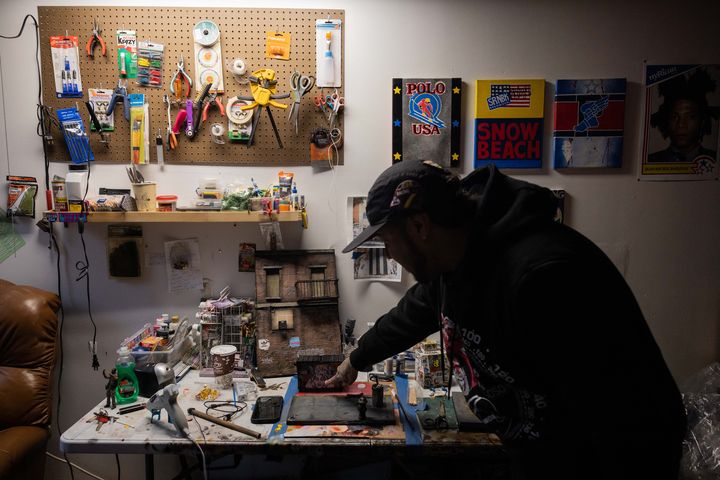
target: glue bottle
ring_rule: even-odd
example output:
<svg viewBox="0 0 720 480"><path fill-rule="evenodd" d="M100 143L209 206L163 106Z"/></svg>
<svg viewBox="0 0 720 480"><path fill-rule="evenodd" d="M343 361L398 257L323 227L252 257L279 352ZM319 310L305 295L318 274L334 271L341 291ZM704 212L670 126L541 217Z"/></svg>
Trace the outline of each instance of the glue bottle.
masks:
<svg viewBox="0 0 720 480"><path fill-rule="evenodd" d="M124 346L118 350L118 357L116 363L116 369L118 377L118 383L115 392L116 403L120 405L135 402L138 397L138 380L135 374L135 361L128 348Z"/></svg>

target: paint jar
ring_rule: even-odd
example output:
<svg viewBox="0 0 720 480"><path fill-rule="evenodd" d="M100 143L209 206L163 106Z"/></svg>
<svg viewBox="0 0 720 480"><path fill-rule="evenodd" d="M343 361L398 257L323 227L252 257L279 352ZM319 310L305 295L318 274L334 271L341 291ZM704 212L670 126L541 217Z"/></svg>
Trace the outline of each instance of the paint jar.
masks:
<svg viewBox="0 0 720 480"><path fill-rule="evenodd" d="M157 205L157 211L164 212L172 212L176 211L176 206L178 197L175 195L159 195L156 197Z"/></svg>
<svg viewBox="0 0 720 480"><path fill-rule="evenodd" d="M218 345L210 348L210 361L217 385L223 388L230 388L232 384L232 378L235 360L235 355L237 352L237 347L230 345Z"/></svg>
<svg viewBox="0 0 720 480"><path fill-rule="evenodd" d="M147 212L156 211L156 183L152 182L145 182L143 183L133 183L132 186L133 195L136 201L138 211L143 212Z"/></svg>

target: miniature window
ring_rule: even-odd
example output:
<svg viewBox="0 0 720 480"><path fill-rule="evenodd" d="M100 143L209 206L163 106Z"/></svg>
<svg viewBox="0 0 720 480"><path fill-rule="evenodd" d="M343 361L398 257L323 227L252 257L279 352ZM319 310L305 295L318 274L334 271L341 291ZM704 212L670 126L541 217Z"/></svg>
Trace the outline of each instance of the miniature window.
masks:
<svg viewBox="0 0 720 480"><path fill-rule="evenodd" d="M266 275L266 300L281 299L280 288L280 275L281 267L265 267Z"/></svg>
<svg viewBox="0 0 720 480"><path fill-rule="evenodd" d="M310 266L310 279L312 280L312 284L311 292L313 297L322 297L326 296L325 289L326 270L326 266Z"/></svg>
<svg viewBox="0 0 720 480"><path fill-rule="evenodd" d="M285 330L293 328L293 309L277 309L272 311L272 330Z"/></svg>

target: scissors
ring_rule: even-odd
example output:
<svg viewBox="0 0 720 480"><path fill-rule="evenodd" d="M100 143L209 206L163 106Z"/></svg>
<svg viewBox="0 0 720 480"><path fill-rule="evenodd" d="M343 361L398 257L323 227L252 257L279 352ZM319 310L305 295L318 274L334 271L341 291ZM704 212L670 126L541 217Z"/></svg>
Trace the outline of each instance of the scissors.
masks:
<svg viewBox="0 0 720 480"><path fill-rule="evenodd" d="M314 102L315 106L322 110L324 113L326 106L326 100L324 96L322 95L316 95L314 98Z"/></svg>
<svg viewBox="0 0 720 480"><path fill-rule="evenodd" d="M333 94L326 96L326 103L331 107L331 112L328 117L330 124L330 129L333 129L339 112L345 105L345 101L344 97L340 96L336 89Z"/></svg>
<svg viewBox="0 0 720 480"><path fill-rule="evenodd" d="M177 70L173 76L170 83L170 90L173 95L175 95L175 101L179 103L182 99L183 94L185 99L189 98L192 85L192 80L191 78L184 69L184 57L181 55L177 64Z"/></svg>
<svg viewBox="0 0 720 480"><path fill-rule="evenodd" d="M298 133L298 122L301 98L315 86L315 76L306 76L294 71L291 77L291 95L293 99L288 118L295 126L296 136Z"/></svg>

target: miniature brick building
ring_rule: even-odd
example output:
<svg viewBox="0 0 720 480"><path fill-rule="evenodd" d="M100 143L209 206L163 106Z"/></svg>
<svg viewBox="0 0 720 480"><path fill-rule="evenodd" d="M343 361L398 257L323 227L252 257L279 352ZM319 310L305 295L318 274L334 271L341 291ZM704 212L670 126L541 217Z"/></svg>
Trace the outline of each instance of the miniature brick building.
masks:
<svg viewBox="0 0 720 480"><path fill-rule="evenodd" d="M337 279L334 250L275 250L256 252L256 290L257 366L263 376L282 376L296 373L295 361L299 352L306 354L327 355L341 354L341 328L339 320Z"/></svg>

